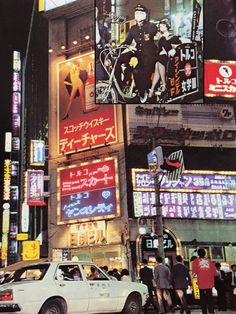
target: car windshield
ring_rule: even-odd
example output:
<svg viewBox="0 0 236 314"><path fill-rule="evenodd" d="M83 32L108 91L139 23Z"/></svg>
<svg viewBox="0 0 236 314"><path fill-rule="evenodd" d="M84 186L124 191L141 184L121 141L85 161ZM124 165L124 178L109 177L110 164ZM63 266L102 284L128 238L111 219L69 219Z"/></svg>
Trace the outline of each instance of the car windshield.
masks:
<svg viewBox="0 0 236 314"><path fill-rule="evenodd" d="M33 265L21 268L17 270L9 277L7 279L5 282L14 282L25 281L42 280L44 277L50 265L51 264L36 264L38 265Z"/></svg>

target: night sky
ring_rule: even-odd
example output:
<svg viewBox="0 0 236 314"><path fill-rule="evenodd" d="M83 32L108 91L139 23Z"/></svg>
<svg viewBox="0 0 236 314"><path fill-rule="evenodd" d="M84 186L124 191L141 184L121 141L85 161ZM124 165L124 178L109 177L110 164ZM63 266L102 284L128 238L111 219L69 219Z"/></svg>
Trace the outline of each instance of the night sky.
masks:
<svg viewBox="0 0 236 314"><path fill-rule="evenodd" d="M0 108L1 112L0 117L0 205L2 202L3 196L3 169L4 165L3 162L4 158L9 157L4 153L5 135L5 131L11 131L11 105L12 83L12 50L18 50L24 52L26 47L31 15L33 4L33 0L0 0L0 47Z"/></svg>

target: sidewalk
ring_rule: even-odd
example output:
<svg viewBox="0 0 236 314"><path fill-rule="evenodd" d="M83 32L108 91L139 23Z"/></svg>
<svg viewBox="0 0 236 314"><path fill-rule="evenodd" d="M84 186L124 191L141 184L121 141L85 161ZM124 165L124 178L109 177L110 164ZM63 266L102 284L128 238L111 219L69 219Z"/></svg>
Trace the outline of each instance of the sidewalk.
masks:
<svg viewBox="0 0 236 314"><path fill-rule="evenodd" d="M231 310L223 311L219 311L215 309L214 312L216 314L235 314L236 312L236 311ZM201 309L191 309L191 313L197 314L201 314L201 312L202 314ZM176 312L177 314L177 311Z"/></svg>

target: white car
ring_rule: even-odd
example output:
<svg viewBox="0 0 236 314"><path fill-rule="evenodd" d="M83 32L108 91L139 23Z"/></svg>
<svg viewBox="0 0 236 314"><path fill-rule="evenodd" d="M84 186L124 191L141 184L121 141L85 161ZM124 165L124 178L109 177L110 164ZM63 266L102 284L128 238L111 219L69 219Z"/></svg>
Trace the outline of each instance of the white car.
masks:
<svg viewBox="0 0 236 314"><path fill-rule="evenodd" d="M12 276L7 279L9 282L0 285L0 313L4 313L41 314L102 313L112 313L121 312L127 314L140 314L148 296L147 286L140 283L130 282L123 282L111 279L108 275L92 262L73 262L48 262L33 264L17 269Z"/></svg>

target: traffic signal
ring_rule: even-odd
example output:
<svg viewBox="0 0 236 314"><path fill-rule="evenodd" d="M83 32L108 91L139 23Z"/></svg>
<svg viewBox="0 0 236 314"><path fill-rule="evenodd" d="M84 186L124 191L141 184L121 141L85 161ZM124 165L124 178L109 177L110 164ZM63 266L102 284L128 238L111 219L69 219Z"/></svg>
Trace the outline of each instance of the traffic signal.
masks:
<svg viewBox="0 0 236 314"><path fill-rule="evenodd" d="M179 179L185 168L184 165L183 153L182 150L180 150L175 152L174 152L168 156L169 157L165 159L163 164L161 167L162 170L166 170L166 178L167 182L180 180Z"/></svg>
<svg viewBox="0 0 236 314"><path fill-rule="evenodd" d="M180 168L181 167L181 163L178 159L170 160L167 158L165 158L164 161L164 163L159 167L163 170L165 170L171 173L172 172Z"/></svg>

